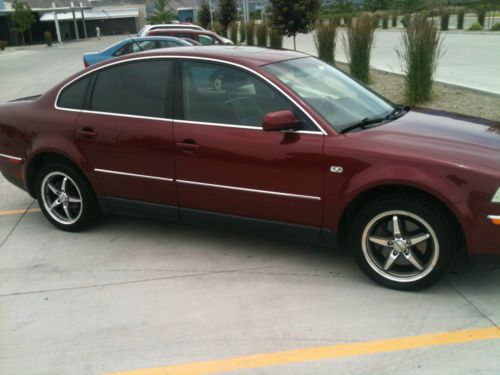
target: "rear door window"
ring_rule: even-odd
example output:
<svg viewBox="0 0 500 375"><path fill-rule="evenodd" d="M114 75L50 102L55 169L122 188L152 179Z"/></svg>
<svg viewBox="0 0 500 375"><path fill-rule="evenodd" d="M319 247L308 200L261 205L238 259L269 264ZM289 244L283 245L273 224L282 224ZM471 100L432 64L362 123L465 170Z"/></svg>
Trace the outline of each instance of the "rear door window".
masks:
<svg viewBox="0 0 500 375"><path fill-rule="evenodd" d="M167 103L172 99L167 97L167 89L169 77L172 70L172 62L164 60L146 60L129 63L125 63L103 70L98 73L92 96L91 105L91 111L161 118L165 116Z"/></svg>
<svg viewBox="0 0 500 375"><path fill-rule="evenodd" d="M81 110L83 107L87 90L88 85L90 81L90 75L89 75L77 81L72 83L63 90L59 96L57 104L59 107L72 109L76 109Z"/></svg>

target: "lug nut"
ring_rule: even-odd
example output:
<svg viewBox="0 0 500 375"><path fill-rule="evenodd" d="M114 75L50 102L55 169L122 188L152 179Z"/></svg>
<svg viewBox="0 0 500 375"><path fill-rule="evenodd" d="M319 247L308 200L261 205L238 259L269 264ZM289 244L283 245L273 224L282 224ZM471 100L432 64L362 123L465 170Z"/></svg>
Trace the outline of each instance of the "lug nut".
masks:
<svg viewBox="0 0 500 375"><path fill-rule="evenodd" d="M397 251L393 251L393 255L395 256L399 254L398 253Z"/></svg>
<svg viewBox="0 0 500 375"><path fill-rule="evenodd" d="M388 241L388 245L391 246L393 245L393 241Z"/></svg>
<svg viewBox="0 0 500 375"><path fill-rule="evenodd" d="M406 242L407 245L411 245L411 241L409 240L407 241Z"/></svg>

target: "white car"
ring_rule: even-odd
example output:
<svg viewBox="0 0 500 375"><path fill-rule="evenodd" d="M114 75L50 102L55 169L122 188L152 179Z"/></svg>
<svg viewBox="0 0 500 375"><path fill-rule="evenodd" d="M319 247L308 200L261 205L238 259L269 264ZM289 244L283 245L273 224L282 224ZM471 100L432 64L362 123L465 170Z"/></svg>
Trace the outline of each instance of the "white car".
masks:
<svg viewBox="0 0 500 375"><path fill-rule="evenodd" d="M202 30L206 30L201 27L197 25L192 24L176 23L178 24L173 23L175 24L164 24L146 25L140 29L137 35L139 37L144 37L148 35L148 32L159 29L183 29Z"/></svg>

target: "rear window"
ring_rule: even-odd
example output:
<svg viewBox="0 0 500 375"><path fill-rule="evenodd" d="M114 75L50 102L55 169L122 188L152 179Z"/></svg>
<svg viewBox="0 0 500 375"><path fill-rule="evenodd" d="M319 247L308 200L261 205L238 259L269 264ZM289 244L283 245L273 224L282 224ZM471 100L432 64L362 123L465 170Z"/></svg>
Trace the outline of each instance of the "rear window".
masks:
<svg viewBox="0 0 500 375"><path fill-rule="evenodd" d="M64 89L61 93L58 100L57 105L62 108L76 109L81 110L84 104L86 92L90 79L90 75L89 75L71 84Z"/></svg>

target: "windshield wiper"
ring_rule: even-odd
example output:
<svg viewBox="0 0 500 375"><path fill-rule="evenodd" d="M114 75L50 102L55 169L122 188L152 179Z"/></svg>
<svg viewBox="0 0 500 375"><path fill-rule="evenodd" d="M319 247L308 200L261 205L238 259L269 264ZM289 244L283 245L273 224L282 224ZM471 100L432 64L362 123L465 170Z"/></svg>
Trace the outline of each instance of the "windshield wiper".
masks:
<svg viewBox="0 0 500 375"><path fill-rule="evenodd" d="M356 129L364 129L370 125L379 124L394 120L404 115L409 111L409 107L403 106L396 106L392 112L388 115L384 117L366 118L362 119L361 121L346 127L339 131L343 134Z"/></svg>

